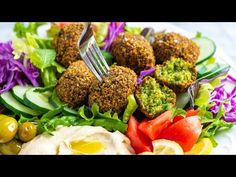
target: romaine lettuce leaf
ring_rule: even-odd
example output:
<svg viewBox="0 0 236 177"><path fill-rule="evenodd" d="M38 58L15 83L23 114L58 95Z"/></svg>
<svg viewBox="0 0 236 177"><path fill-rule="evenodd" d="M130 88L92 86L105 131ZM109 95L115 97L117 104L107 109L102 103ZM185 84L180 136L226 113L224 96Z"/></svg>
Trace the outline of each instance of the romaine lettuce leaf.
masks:
<svg viewBox="0 0 236 177"><path fill-rule="evenodd" d="M26 26L25 27L24 23L20 22L16 22L14 26L13 31L17 34L15 35L19 38L25 37L26 35L26 33L37 34L38 27L39 27L46 24L46 22L31 22Z"/></svg>

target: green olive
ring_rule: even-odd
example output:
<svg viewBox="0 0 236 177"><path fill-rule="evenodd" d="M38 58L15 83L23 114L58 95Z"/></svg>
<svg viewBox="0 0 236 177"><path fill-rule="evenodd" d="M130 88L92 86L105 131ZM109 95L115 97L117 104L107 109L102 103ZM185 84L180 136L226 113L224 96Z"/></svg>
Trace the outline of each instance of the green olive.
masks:
<svg viewBox="0 0 236 177"><path fill-rule="evenodd" d="M18 124L16 120L12 117L7 116L2 114L0 114L0 143L4 143L8 142L13 139L17 132L18 128Z"/></svg>
<svg viewBox="0 0 236 177"><path fill-rule="evenodd" d="M36 125L30 122L26 122L22 124L19 127L18 133L18 137L19 137L21 141L26 142L30 141L31 140L35 137L37 133L37 129Z"/></svg>
<svg viewBox="0 0 236 177"><path fill-rule="evenodd" d="M15 139L12 140L6 143L2 144L0 144L0 152L5 155L16 155L20 152L21 148L21 146L22 144L18 141Z"/></svg>

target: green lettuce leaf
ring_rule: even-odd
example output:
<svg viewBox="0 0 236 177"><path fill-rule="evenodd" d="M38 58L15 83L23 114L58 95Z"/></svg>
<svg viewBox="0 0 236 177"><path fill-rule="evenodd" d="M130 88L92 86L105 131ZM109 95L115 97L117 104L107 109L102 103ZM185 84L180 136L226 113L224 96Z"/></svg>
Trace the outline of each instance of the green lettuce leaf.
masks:
<svg viewBox="0 0 236 177"><path fill-rule="evenodd" d="M124 123L127 123L130 117L135 111L138 107L138 105L135 98L133 94L131 96L130 94L127 98L128 100L128 104L123 114L123 118L122 119Z"/></svg>
<svg viewBox="0 0 236 177"><path fill-rule="evenodd" d="M50 37L54 38L60 30L59 26L55 23L51 23L51 25L50 29L47 30L47 36Z"/></svg>
<svg viewBox="0 0 236 177"><path fill-rule="evenodd" d="M54 38L40 38L37 36L34 37L34 38L37 43L39 47L39 48L46 49L53 49L53 43L52 45L53 39Z"/></svg>
<svg viewBox="0 0 236 177"><path fill-rule="evenodd" d="M56 69L58 73L62 73L66 70L65 67L64 67L58 63L54 61L52 63L52 67L53 65Z"/></svg>
<svg viewBox="0 0 236 177"><path fill-rule="evenodd" d="M105 39L108 33L108 29L109 23L107 22L96 22L92 23L94 34L95 35L95 39L99 47L103 47L105 43L104 42Z"/></svg>
<svg viewBox="0 0 236 177"><path fill-rule="evenodd" d="M12 46L14 50L13 53L15 59L19 59L21 56L23 52L25 54L25 58L29 59L29 54L34 51L34 47L29 45L26 39L18 38L15 36L13 36L12 39Z"/></svg>
<svg viewBox="0 0 236 177"><path fill-rule="evenodd" d="M225 109L223 105L221 105L217 114L214 118L213 114L209 111L208 112L208 107L204 106L200 107L200 110L199 115L202 125L203 123L203 128L201 133L200 138L210 138L211 141L214 147L217 146L217 141L216 143L215 137L216 133L222 130L228 129L233 128L231 127L235 124L227 122L222 119L225 114Z"/></svg>
<svg viewBox="0 0 236 177"><path fill-rule="evenodd" d="M172 113L172 118L174 118L176 116L181 116L185 117L186 113L186 111L184 109L175 107L170 109Z"/></svg>
<svg viewBox="0 0 236 177"><path fill-rule="evenodd" d="M45 68L46 68L51 66L54 61L56 57L56 53L55 50L51 49L44 49L36 48L30 55L30 60L35 67L36 65L36 67L41 69L42 72Z"/></svg>
<svg viewBox="0 0 236 177"><path fill-rule="evenodd" d="M121 132L121 133L125 133L127 129L128 125L124 123L121 121L120 121L113 119L94 119L94 121L93 125L96 126L101 126L109 131L115 131L117 130Z"/></svg>
<svg viewBox="0 0 236 177"><path fill-rule="evenodd" d="M89 110L85 105L84 105L80 107L78 112L79 116L86 120L92 120L94 117L94 113Z"/></svg>
<svg viewBox="0 0 236 177"><path fill-rule="evenodd" d="M201 38L202 37L202 33L201 32L197 32L195 36L195 38Z"/></svg>
<svg viewBox="0 0 236 177"><path fill-rule="evenodd" d="M20 115L20 117L18 121L19 124L21 124L25 122L35 122L39 121L38 117L29 118L25 117L22 115Z"/></svg>
<svg viewBox="0 0 236 177"><path fill-rule="evenodd" d="M94 116L94 118L104 118L111 119L115 119L119 121L120 121L120 120L117 113L114 113L112 116L112 111L110 110L104 113L102 113L99 111L99 107L98 104L94 103L92 106L91 110Z"/></svg>
<svg viewBox="0 0 236 177"><path fill-rule="evenodd" d="M208 104L210 100L210 94L214 89L214 87L209 83L205 83L207 84L203 84L200 86L198 94L194 101L195 103L195 105L199 106L199 107L204 105L208 105Z"/></svg>
<svg viewBox="0 0 236 177"><path fill-rule="evenodd" d="M26 26L25 27L24 23L20 22L16 22L14 26L13 31L17 34L15 35L19 38L25 37L26 35L26 33L37 34L38 27L39 27L46 24L46 22L31 22Z"/></svg>
<svg viewBox="0 0 236 177"><path fill-rule="evenodd" d="M112 111L110 110L104 113L102 113L99 111L99 107L95 102L92 106L91 110L89 109L84 105L79 108L78 115L84 119L87 120L102 118L109 119L114 119L120 121L122 121L119 118L117 113L112 114Z"/></svg>
<svg viewBox="0 0 236 177"><path fill-rule="evenodd" d="M140 34L142 30L140 27L135 27L125 26L125 31L133 34Z"/></svg>

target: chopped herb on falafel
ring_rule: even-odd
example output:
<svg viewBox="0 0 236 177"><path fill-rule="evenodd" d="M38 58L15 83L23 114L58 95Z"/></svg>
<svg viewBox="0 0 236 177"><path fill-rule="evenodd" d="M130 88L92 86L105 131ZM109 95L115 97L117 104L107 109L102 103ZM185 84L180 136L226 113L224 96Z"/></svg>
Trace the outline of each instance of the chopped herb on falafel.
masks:
<svg viewBox="0 0 236 177"><path fill-rule="evenodd" d="M157 81L165 85L166 85L172 89L176 92L180 93L185 92L190 85L196 80L197 76L197 72L194 64L183 60L180 58L171 58L173 59L167 61L162 64L164 65L156 65L155 77Z"/></svg>
<svg viewBox="0 0 236 177"><path fill-rule="evenodd" d="M176 94L170 89L164 85L157 83L155 79L149 76L146 76L143 81L138 87L135 94L136 99L139 105L139 109L149 118L154 118L169 109L176 104Z"/></svg>

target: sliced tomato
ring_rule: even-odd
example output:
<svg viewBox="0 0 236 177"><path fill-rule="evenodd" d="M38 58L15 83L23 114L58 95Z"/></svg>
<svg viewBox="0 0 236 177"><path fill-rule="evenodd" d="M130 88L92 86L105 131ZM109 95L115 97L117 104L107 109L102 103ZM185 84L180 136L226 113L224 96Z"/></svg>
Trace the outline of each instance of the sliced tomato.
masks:
<svg viewBox="0 0 236 177"><path fill-rule="evenodd" d="M171 124L171 111L167 111L162 114L154 119L150 120L143 120L140 124L138 128L142 132L152 140L158 139L157 138L161 132Z"/></svg>
<svg viewBox="0 0 236 177"><path fill-rule="evenodd" d="M158 138L166 139L171 140L176 142L182 147L185 152L190 150L197 141L201 132L202 128L202 126L201 124L198 116L191 116L178 121L170 126L164 130L162 132Z"/></svg>
<svg viewBox="0 0 236 177"><path fill-rule="evenodd" d="M139 122L132 116L131 116L128 122L128 127L126 135L130 139L131 143L131 145L137 154L138 153L145 152L145 151L152 152L152 145L151 140L142 133L138 128Z"/></svg>
<svg viewBox="0 0 236 177"><path fill-rule="evenodd" d="M56 25L60 28L62 28L66 25L70 24L70 22L55 22Z"/></svg>
<svg viewBox="0 0 236 177"><path fill-rule="evenodd" d="M173 124L174 123L180 120L184 119L184 117L182 116L175 116L173 120Z"/></svg>
<svg viewBox="0 0 236 177"><path fill-rule="evenodd" d="M197 116L200 110L199 109L193 110L195 109L191 109L186 112L186 117Z"/></svg>

